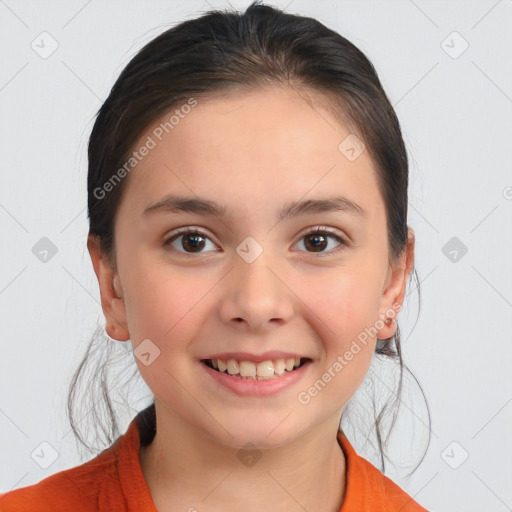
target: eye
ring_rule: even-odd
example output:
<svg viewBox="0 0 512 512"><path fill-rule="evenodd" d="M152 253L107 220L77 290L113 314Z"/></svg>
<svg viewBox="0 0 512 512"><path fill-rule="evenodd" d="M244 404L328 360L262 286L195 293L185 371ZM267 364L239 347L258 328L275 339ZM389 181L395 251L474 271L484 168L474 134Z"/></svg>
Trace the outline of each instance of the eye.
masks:
<svg viewBox="0 0 512 512"><path fill-rule="evenodd" d="M309 252L316 253L319 257L328 254L336 253L344 248L347 244L341 237L335 234L335 232L324 226L322 226L309 231L300 239L298 243L302 243L306 249L313 249ZM325 250L329 245L328 239L335 240L339 245L337 248L326 251Z"/></svg>
<svg viewBox="0 0 512 512"><path fill-rule="evenodd" d="M302 243L308 252L316 253L319 256L336 253L344 248L347 244L344 240L333 231L326 227L322 226L311 230L302 236L298 243ZM208 251L202 251L206 246L208 240L211 244L214 251L217 247L206 234L197 229L188 227L180 230L174 234L164 242L164 246L170 246L177 251L187 254L200 254ZM329 245L329 239L338 243L338 247L327 251L325 250Z"/></svg>
<svg viewBox="0 0 512 512"><path fill-rule="evenodd" d="M171 246L179 252L183 252L186 254L194 254L196 253L201 254L206 245L206 240L210 241L215 250L216 246L208 236L199 230L192 228L185 228L176 233L164 242L164 246ZM180 237L182 241L179 241Z"/></svg>

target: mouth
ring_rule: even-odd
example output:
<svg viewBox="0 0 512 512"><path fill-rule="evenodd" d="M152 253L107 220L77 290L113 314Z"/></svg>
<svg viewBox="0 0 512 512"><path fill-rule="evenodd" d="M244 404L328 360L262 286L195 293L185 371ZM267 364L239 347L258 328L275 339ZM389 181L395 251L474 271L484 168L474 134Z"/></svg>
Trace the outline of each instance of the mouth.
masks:
<svg viewBox="0 0 512 512"><path fill-rule="evenodd" d="M231 359L226 360L220 359L202 359L201 362L209 368L217 372L226 374L236 379L245 380L273 380L294 372L312 361L310 358L297 358L278 359L262 361L257 363L250 361Z"/></svg>

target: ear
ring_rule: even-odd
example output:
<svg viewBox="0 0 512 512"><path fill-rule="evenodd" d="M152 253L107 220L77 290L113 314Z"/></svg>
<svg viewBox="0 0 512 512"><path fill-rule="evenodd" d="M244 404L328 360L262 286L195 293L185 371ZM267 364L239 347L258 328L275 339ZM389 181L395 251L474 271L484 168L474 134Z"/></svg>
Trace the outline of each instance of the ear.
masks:
<svg viewBox="0 0 512 512"><path fill-rule="evenodd" d="M87 245L97 279L100 287L101 303L106 322L106 332L112 338L119 341L127 341L130 337L127 325L124 301L120 284L120 280L118 275L101 251L99 245L98 240L93 236L89 234Z"/></svg>
<svg viewBox="0 0 512 512"><path fill-rule="evenodd" d="M389 268L380 304L380 318L385 322L387 317L395 319L399 311L402 307L408 280L414 266L414 260L415 238L414 231L408 227L408 235L407 248L401 256L399 262L394 268ZM383 328L379 330L377 337L380 339L388 339L394 335L396 328L396 322L392 321L389 325L385 324Z"/></svg>

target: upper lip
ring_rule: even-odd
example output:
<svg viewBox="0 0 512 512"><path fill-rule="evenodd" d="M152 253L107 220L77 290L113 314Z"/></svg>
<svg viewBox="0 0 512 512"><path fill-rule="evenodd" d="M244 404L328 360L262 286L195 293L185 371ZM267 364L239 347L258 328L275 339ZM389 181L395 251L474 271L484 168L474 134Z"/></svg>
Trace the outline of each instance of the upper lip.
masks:
<svg viewBox="0 0 512 512"><path fill-rule="evenodd" d="M217 353L201 358L201 360L208 359L220 359L226 361L230 359L236 360L251 361L257 363L264 361L281 359L300 358L307 358L301 354L281 351L268 351L261 354L253 354L246 352L227 352Z"/></svg>

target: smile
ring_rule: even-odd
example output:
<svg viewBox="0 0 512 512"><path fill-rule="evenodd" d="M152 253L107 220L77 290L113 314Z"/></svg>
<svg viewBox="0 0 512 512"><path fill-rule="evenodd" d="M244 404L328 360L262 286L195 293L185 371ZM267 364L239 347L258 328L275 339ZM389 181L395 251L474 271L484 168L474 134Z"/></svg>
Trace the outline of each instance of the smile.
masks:
<svg viewBox="0 0 512 512"><path fill-rule="evenodd" d="M210 368L220 373L228 374L232 377L239 379L252 380L273 380L292 372L299 368L311 359L308 358L295 358L268 360L257 363L250 361L230 359L226 360L218 359L205 359L200 361Z"/></svg>
<svg viewBox="0 0 512 512"><path fill-rule="evenodd" d="M235 359L219 359L202 359L199 364L203 369L208 379L212 379L219 391L226 390L237 395L247 397L262 397L277 394L299 383L313 367L313 360L308 358L266 359L259 362Z"/></svg>

